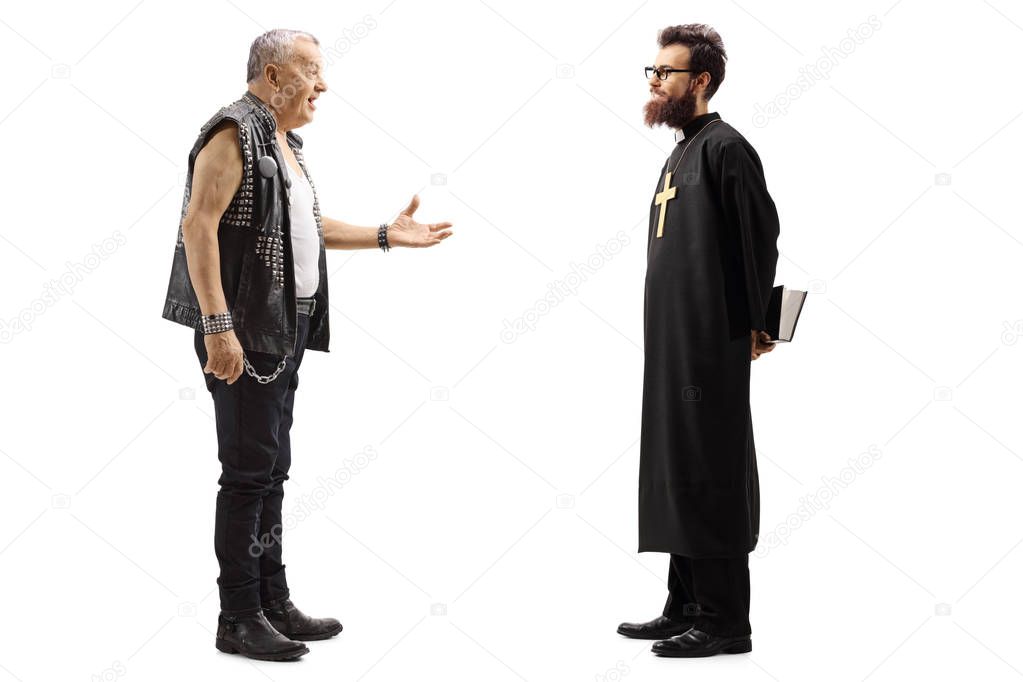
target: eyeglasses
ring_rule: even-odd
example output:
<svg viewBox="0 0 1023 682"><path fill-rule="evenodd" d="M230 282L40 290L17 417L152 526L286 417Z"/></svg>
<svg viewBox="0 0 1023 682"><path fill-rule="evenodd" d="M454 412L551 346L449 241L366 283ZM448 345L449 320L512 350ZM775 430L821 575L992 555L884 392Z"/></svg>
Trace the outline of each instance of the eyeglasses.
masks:
<svg viewBox="0 0 1023 682"><path fill-rule="evenodd" d="M660 81L665 81L671 73L692 72L696 71L692 69L677 69L673 68L648 66L644 68L646 77L649 80L653 74L656 74Z"/></svg>

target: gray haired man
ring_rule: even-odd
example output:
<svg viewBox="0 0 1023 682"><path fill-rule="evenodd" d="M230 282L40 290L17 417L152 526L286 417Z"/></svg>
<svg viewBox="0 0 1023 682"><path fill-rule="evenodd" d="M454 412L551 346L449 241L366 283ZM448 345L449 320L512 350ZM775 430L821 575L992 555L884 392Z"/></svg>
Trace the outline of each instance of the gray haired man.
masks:
<svg viewBox="0 0 1023 682"><path fill-rule="evenodd" d="M422 224L412 218L420 202L416 195L394 222L366 228L321 216L316 191L305 164L302 140L293 130L312 121L318 97L327 90L318 40L306 32L276 29L259 36L251 46L247 72L248 90L204 124L191 151L175 251L163 317L194 329L194 348L215 406L220 474L213 544L219 564L220 613L215 644L219 650L264 660L291 660L309 652L303 641L331 638L343 629L335 618L309 618L291 603L281 552L283 482L287 479L291 461L290 432L299 367L306 349L329 352L328 288L325 250L434 246L452 234L449 222Z"/></svg>

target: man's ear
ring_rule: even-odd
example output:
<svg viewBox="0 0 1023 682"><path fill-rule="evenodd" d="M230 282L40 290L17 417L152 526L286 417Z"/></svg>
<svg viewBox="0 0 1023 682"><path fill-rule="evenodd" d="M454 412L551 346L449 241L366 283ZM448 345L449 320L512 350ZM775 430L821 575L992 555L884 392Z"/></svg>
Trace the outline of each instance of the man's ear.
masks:
<svg viewBox="0 0 1023 682"><path fill-rule="evenodd" d="M706 101L705 93L712 80L712 76L706 71L700 73L697 79L697 88L701 97Z"/></svg>
<svg viewBox="0 0 1023 682"><path fill-rule="evenodd" d="M279 71L276 65L272 64L266 64L264 67L264 77L275 91L279 91L280 87L279 82Z"/></svg>

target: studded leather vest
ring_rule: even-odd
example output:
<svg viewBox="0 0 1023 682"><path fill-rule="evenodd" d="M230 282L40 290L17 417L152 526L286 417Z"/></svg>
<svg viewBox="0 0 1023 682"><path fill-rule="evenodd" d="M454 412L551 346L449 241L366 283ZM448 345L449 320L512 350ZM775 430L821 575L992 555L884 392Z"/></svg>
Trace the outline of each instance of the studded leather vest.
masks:
<svg viewBox="0 0 1023 682"><path fill-rule="evenodd" d="M296 296L289 213L290 183L283 155L275 136L276 120L269 107L248 90L241 98L223 108L203 125L189 156L188 169L168 289L162 317L195 329L202 314L189 275L183 239L182 225L188 209L195 159L217 125L226 119L237 123L243 166L242 182L220 221L218 232L221 279L228 307L231 311L237 337L245 350L292 356L296 353ZM286 138L313 190L316 228L320 238L319 281L306 346L309 350L329 351L328 282L322 223L315 188L304 164L301 137L288 130Z"/></svg>

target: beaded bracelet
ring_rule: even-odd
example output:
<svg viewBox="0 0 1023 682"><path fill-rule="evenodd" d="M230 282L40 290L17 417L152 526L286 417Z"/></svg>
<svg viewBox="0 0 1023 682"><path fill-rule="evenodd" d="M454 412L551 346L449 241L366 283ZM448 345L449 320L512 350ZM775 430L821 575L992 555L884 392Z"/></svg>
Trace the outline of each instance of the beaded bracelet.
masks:
<svg viewBox="0 0 1023 682"><path fill-rule="evenodd" d="M203 316L200 317L202 331L204 335L223 332L233 329L233 320L230 311Z"/></svg>
<svg viewBox="0 0 1023 682"><path fill-rule="evenodd" d="M390 249L387 234L387 229L390 224L384 223L379 226L377 235L378 245L385 252Z"/></svg>

